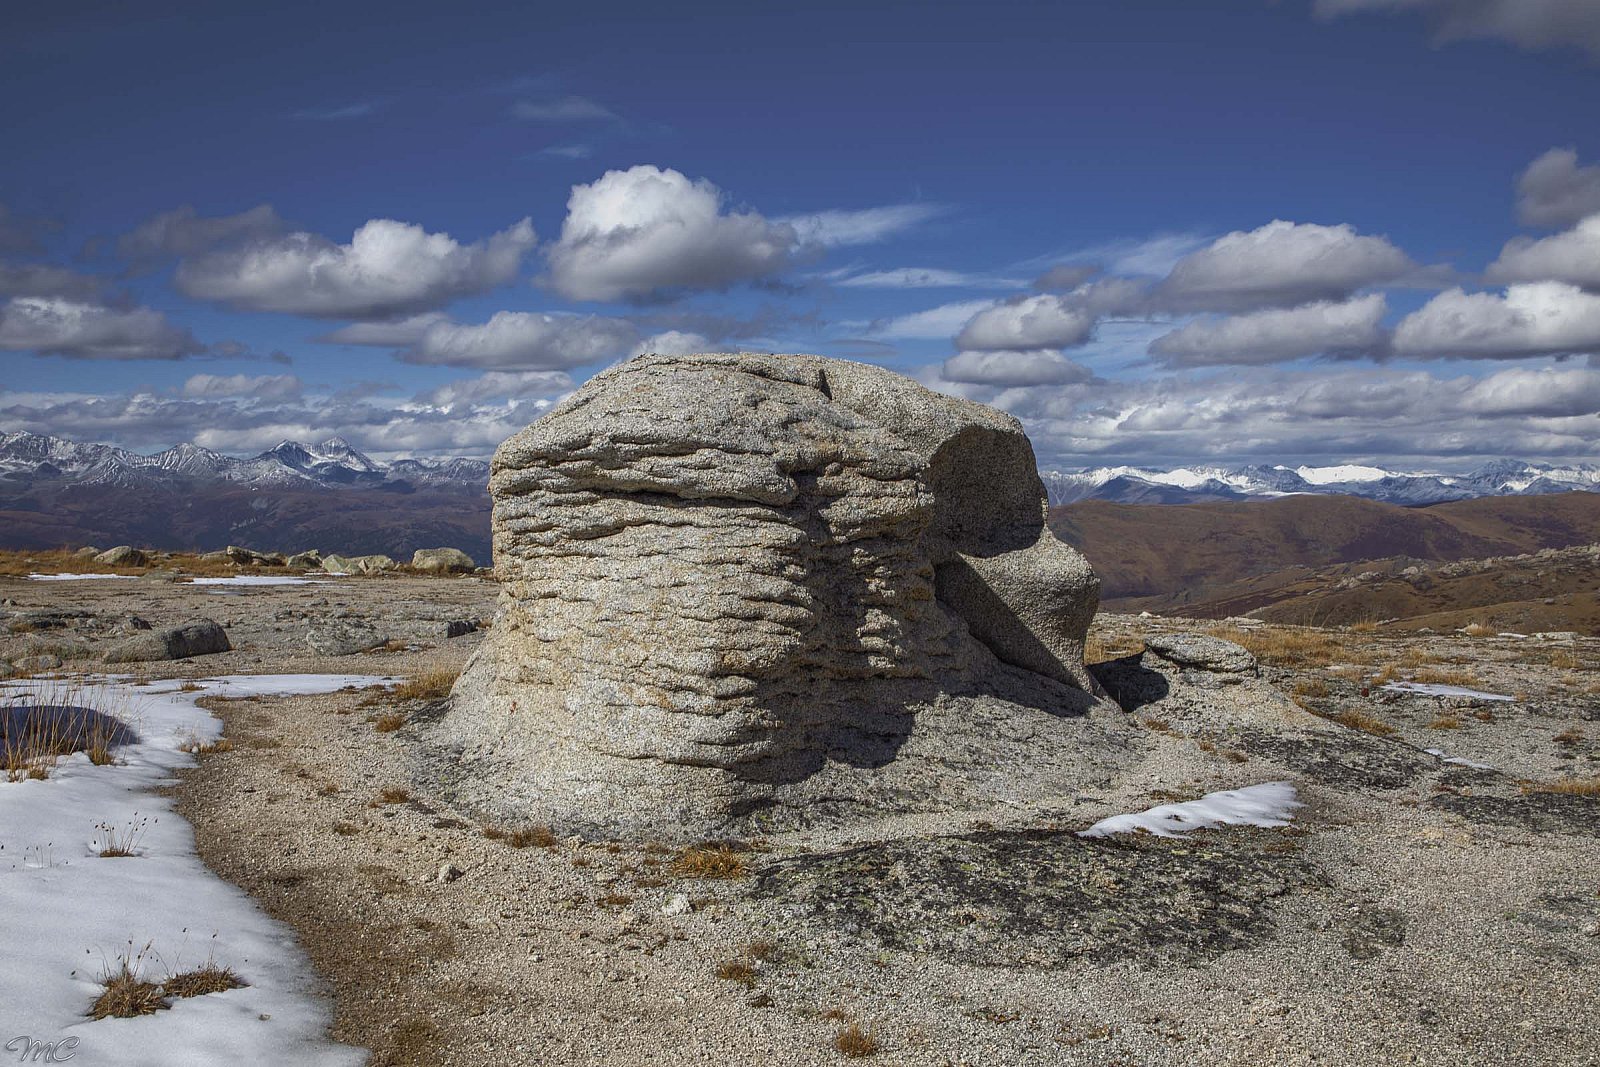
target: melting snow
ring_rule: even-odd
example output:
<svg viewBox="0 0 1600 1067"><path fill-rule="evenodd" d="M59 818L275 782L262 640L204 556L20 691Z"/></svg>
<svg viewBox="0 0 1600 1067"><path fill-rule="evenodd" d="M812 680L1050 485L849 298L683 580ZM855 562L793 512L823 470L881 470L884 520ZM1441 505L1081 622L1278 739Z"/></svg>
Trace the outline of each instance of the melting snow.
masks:
<svg viewBox="0 0 1600 1067"><path fill-rule="evenodd" d="M1077 835L1090 838L1145 830L1158 836L1173 837L1193 830L1224 825L1244 825L1260 827L1281 827L1290 824L1293 811L1303 805L1297 800L1294 786L1287 782L1270 782L1239 789L1210 793L1195 801L1157 806L1139 813L1119 815L1102 820Z"/></svg>
<svg viewBox="0 0 1600 1067"><path fill-rule="evenodd" d="M1391 682L1381 686L1382 690L1420 695L1443 697L1464 697L1492 701L1515 701L1516 697L1484 692L1468 688L1441 684L1406 682Z"/></svg>
<svg viewBox="0 0 1600 1067"><path fill-rule="evenodd" d="M53 574L31 573L27 576L30 580L45 581L65 581L111 579L135 579L137 575L131 575L104 573L61 573Z"/></svg>
<svg viewBox="0 0 1600 1067"><path fill-rule="evenodd" d="M265 586L327 584L328 579L314 579L302 577L261 575L242 575L225 577L204 577L191 579L191 584L214 586Z"/></svg>
<svg viewBox="0 0 1600 1067"><path fill-rule="evenodd" d="M82 753L63 758L46 781L0 782L0 910L4 923L7 961L0 969L0 990L5 1040L24 1035L41 1042L77 1040L71 1050L74 1064L152 1067L180 1064L311 1064L332 1067L364 1063L365 1053L326 1038L331 1009L317 993L315 976L289 930L265 915L246 894L212 874L195 855L192 829L157 790L194 759L179 749L189 739L209 740L220 734L220 722L194 703L202 695L318 694L394 681L357 675L259 675L199 680L200 691L180 692L181 680L138 687L107 681L84 685L65 695L67 702L111 712L131 724L139 740L116 750L118 763L95 767ZM172 1002L172 1008L139 1018L90 1021L85 1013L101 989L97 978L123 954L148 945L145 974L153 980L206 963L209 954L249 984L242 988ZM92 844L102 822L125 834L142 818L149 821L132 858L100 858ZM0 683L0 698L63 702L62 682Z"/></svg>
<svg viewBox="0 0 1600 1067"><path fill-rule="evenodd" d="M1477 762L1461 757L1451 757L1439 749L1430 748L1423 751L1428 754L1433 755L1445 763L1459 765L1478 770L1495 770L1491 765Z"/></svg>

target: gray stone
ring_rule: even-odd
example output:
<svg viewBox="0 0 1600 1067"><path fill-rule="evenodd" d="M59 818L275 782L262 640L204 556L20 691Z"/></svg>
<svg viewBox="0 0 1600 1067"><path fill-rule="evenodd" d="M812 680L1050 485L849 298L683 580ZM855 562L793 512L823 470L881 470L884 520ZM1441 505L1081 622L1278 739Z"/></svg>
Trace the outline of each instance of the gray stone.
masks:
<svg viewBox="0 0 1600 1067"><path fill-rule="evenodd" d="M223 627L213 619L196 619L175 628L144 632L120 642L107 652L104 658L107 663L141 662L180 659L231 651L232 646Z"/></svg>
<svg viewBox="0 0 1600 1067"><path fill-rule="evenodd" d="M286 562L286 566L296 569L307 570L321 568L324 559L318 550L309 550L289 556Z"/></svg>
<svg viewBox="0 0 1600 1067"><path fill-rule="evenodd" d="M415 551L411 565L414 569L431 573L472 573L477 566L471 557L459 549L443 547L431 549L420 549Z"/></svg>
<svg viewBox="0 0 1600 1067"><path fill-rule="evenodd" d="M480 629L476 620L463 620L457 619L447 621L444 625L444 638L451 639L473 633Z"/></svg>
<svg viewBox="0 0 1600 1067"><path fill-rule="evenodd" d="M10 678L17 673L17 669L11 663L4 661L0 661L0 679Z"/></svg>
<svg viewBox="0 0 1600 1067"><path fill-rule="evenodd" d="M455 761L446 772L467 804L576 831L687 837L804 824L840 825L893 812L1026 803L1098 782L1123 750L1090 712L1114 712L1082 666L1082 638L1097 605L1099 582L1081 556L1049 533L1033 451L1017 420L987 407L937 394L886 369L810 356L742 354L640 357L603 373L496 452L491 481L496 572L502 583L499 618L456 686L450 710L432 732Z"/></svg>
<svg viewBox="0 0 1600 1067"><path fill-rule="evenodd" d="M371 574L393 569L396 565L393 559L384 555L368 555L353 557L345 557L334 554L323 558L321 566L325 572L337 574Z"/></svg>
<svg viewBox="0 0 1600 1067"><path fill-rule="evenodd" d="M307 643L312 650L323 655L342 656L362 653L384 646L391 638L362 620L337 619L324 622L311 627L306 636Z"/></svg>
<svg viewBox="0 0 1600 1067"><path fill-rule="evenodd" d="M74 555L79 558L92 558L98 555L102 551L93 546L86 546L77 550Z"/></svg>
<svg viewBox="0 0 1600 1067"><path fill-rule="evenodd" d="M117 566L142 566L148 561L145 553L128 545L122 545L107 550L98 554L94 558L95 562Z"/></svg>
<svg viewBox="0 0 1600 1067"><path fill-rule="evenodd" d="M232 561L241 565L254 566L284 566L287 560L281 553L263 553L246 547L230 545L223 550L224 555Z"/></svg>
<svg viewBox="0 0 1600 1067"><path fill-rule="evenodd" d="M1227 674L1256 673L1258 668L1256 657L1242 646L1224 639L1196 633L1154 634L1145 638L1146 649L1165 659L1182 667Z"/></svg>
<svg viewBox="0 0 1600 1067"><path fill-rule="evenodd" d="M203 553L197 558L203 562L213 563L232 562L227 552L218 550Z"/></svg>
<svg viewBox="0 0 1600 1067"><path fill-rule="evenodd" d="M20 657L15 660L13 665L17 673L34 673L44 671L54 670L62 666L62 659L57 655L47 653Z"/></svg>

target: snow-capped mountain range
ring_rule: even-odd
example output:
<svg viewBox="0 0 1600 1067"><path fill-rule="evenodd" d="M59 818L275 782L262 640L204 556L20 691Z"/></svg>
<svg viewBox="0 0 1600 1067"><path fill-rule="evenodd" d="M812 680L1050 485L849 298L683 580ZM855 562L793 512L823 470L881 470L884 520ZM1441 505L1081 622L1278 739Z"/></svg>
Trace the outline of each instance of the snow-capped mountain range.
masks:
<svg viewBox="0 0 1600 1067"><path fill-rule="evenodd" d="M1556 466L1506 459L1490 462L1467 473L1455 474L1424 471L1395 471L1367 465L1305 466L1259 465L1182 467L1166 470L1120 466L1071 471L1041 471L1052 505L1094 498L1127 503L1187 503L1306 494L1350 495L1406 506L1488 496L1533 495L1573 491L1600 491L1600 464Z"/></svg>
<svg viewBox="0 0 1600 1067"><path fill-rule="evenodd" d="M237 458L191 444L182 444L148 456L104 444L84 444L46 435L0 432L0 488L18 489L51 482L130 489L177 486L186 483L224 483L259 488L371 487L400 491L421 487L484 489L488 475L488 462L468 459L404 459L385 464L374 461L337 436L313 445L287 441L253 457Z"/></svg>
<svg viewBox="0 0 1600 1067"><path fill-rule="evenodd" d="M337 436L313 445L288 440L256 456L238 458L187 443L148 456L104 444L83 444L48 435L0 432L0 490L26 489L46 484L97 486L131 489L213 484L255 488L374 488L403 492L414 489L485 490L489 463L471 459L403 459L380 464ZM1402 505L1419 505L1473 497L1541 494L1571 491L1600 491L1600 464L1555 466L1507 459L1494 461L1464 474L1395 470L1363 465L1286 467L1282 465L1192 466L1165 470L1126 466L1040 472L1053 506L1091 499L1130 503L1186 503L1309 494L1351 495Z"/></svg>

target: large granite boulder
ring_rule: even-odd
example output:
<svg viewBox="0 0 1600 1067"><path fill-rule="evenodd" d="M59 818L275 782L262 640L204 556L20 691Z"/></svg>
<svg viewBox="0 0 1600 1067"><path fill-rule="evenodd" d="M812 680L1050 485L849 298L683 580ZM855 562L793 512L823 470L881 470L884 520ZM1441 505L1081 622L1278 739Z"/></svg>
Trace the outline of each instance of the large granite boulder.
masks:
<svg viewBox="0 0 1600 1067"><path fill-rule="evenodd" d="M428 573L470 573L476 570L476 562L466 553L451 546L431 549L419 549L414 552L411 565L413 569Z"/></svg>
<svg viewBox="0 0 1600 1067"><path fill-rule="evenodd" d="M836 824L887 813L1029 803L1103 782L1125 745L1093 714L1113 708L1083 668L1083 636L1098 603L1098 581L1083 558L1049 533L1033 451L1018 421L991 408L938 394L885 369L812 356L747 354L639 357L602 374L496 451L492 480L495 569L502 585L499 619L461 677L435 736L446 748L445 773L464 802L503 817L536 818L567 830L680 837L805 824Z"/></svg>
<svg viewBox="0 0 1600 1067"><path fill-rule="evenodd" d="M178 627L159 631L148 630L114 645L104 656L104 662L111 663L143 662L188 658L231 651L232 647L224 628L213 620L203 618L190 621Z"/></svg>

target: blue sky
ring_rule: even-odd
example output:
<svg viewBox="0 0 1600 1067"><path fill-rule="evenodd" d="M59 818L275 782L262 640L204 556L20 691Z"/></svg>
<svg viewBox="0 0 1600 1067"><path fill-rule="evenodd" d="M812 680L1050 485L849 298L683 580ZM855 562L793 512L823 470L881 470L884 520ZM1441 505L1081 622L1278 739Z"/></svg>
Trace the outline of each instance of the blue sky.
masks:
<svg viewBox="0 0 1600 1067"><path fill-rule="evenodd" d="M395 3L170 8L167 17L130 17L123 6L75 4L12 17L0 49L5 145L0 168L0 426L152 449L189 439L231 453L338 433L375 454L484 454L589 375L638 350L739 349L807 351L881 363L1021 417L1045 464L1370 461L1451 468L1506 454L1563 461L1600 459L1600 219L1600 150L1593 121L1600 84L1600 5L1590 0L1329 0L922 3L485 6L453 12Z"/></svg>

